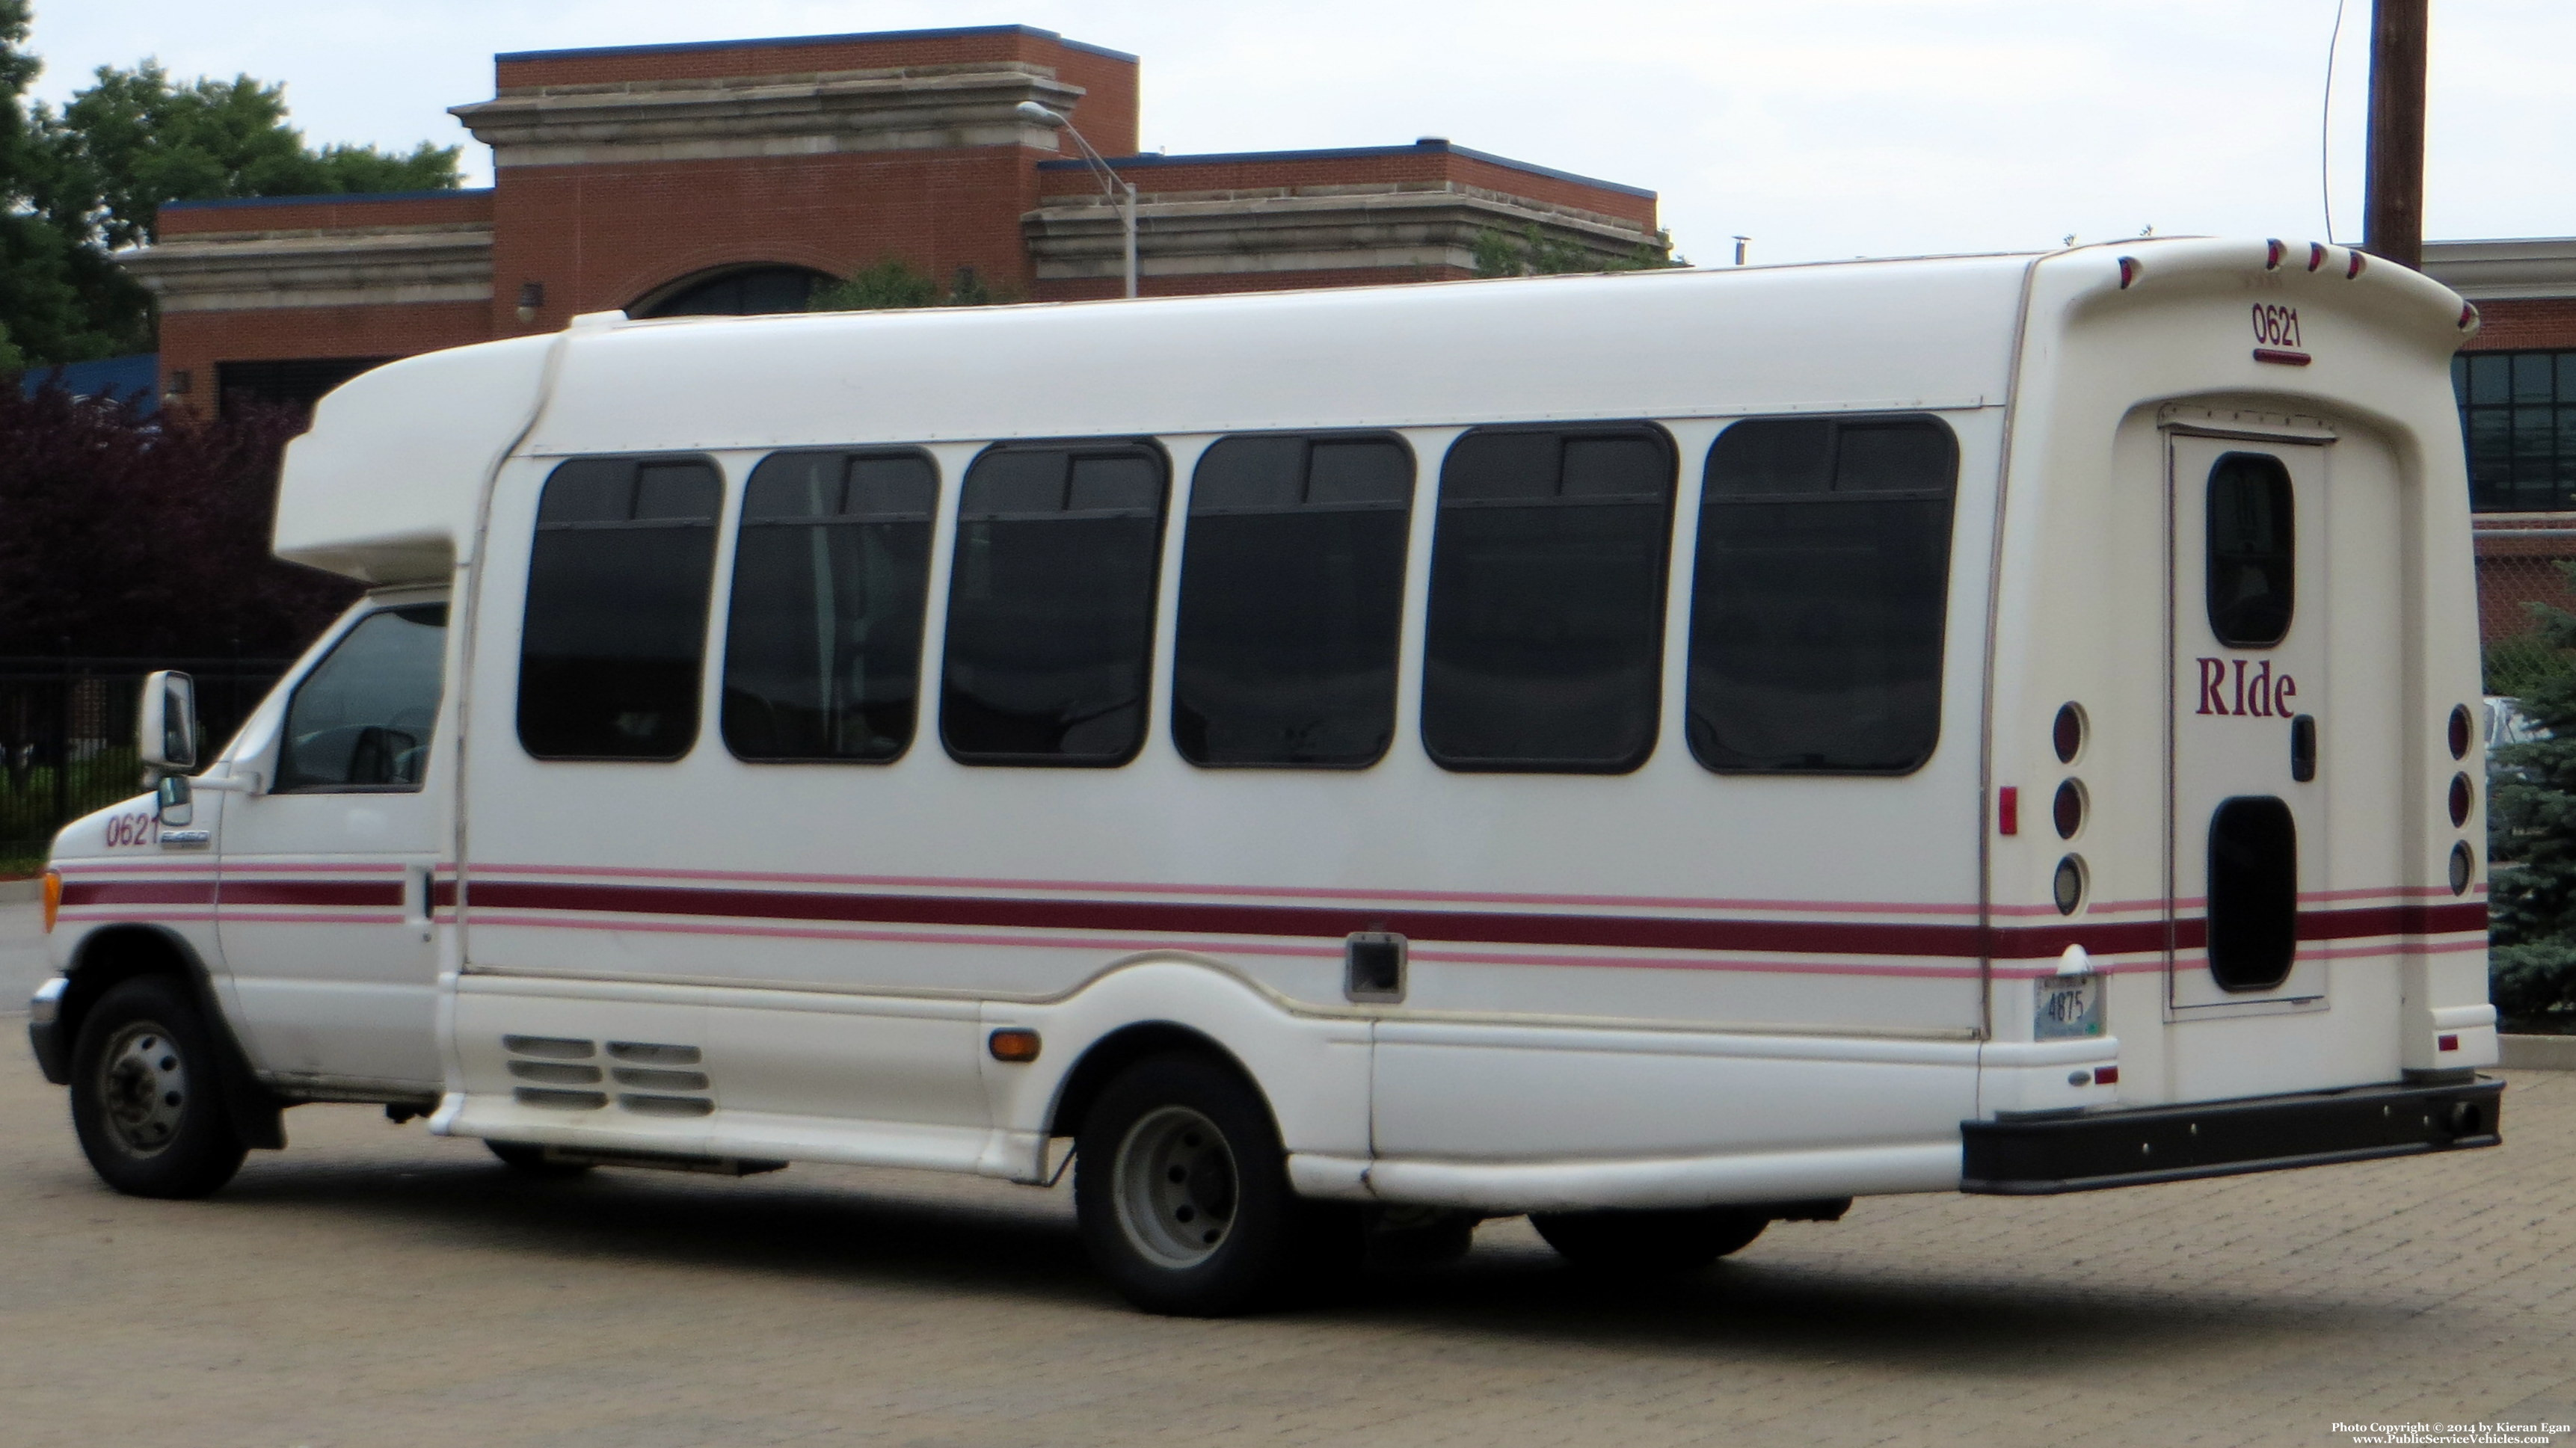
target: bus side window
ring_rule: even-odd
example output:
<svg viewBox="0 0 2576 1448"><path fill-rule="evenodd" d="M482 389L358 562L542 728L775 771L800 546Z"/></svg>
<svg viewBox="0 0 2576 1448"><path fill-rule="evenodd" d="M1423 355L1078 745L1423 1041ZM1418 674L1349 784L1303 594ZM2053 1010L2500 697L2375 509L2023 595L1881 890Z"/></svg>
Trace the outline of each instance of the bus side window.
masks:
<svg viewBox="0 0 2576 1448"><path fill-rule="evenodd" d="M901 756L914 737L932 519L938 488L936 469L926 454L907 452L780 453L762 460L746 485L728 617L720 729L730 751L746 761L886 762Z"/></svg>
<svg viewBox="0 0 2576 1448"><path fill-rule="evenodd" d="M960 763L993 765L1118 766L1133 758L1144 741L1157 575L1169 467L1159 448L1147 443L1107 442L1095 444L998 445L977 456L962 485L945 636L940 727L943 744Z"/></svg>
<svg viewBox="0 0 2576 1448"><path fill-rule="evenodd" d="M1666 574L1677 464L1670 438L1652 425L1632 423L1560 429L1515 427L1475 429L1454 442L1443 464L1431 568L1421 729L1427 753L1444 769L1625 773L1645 762L1656 742Z"/></svg>
<svg viewBox="0 0 2576 1448"><path fill-rule="evenodd" d="M1410 450L1388 434L1231 436L1213 443L1198 462L1192 487L1181 571L1171 728L1176 746L1191 763L1214 766L1364 767L1381 758L1392 740L1405 556L1414 473Z"/></svg>
<svg viewBox="0 0 2576 1448"><path fill-rule="evenodd" d="M568 460L551 474L540 497L522 635L517 723L522 746L539 759L677 760L695 743L721 481L715 466L702 459L594 459Z"/></svg>
<svg viewBox="0 0 2576 1448"><path fill-rule="evenodd" d="M1688 678L1687 737L1694 757L1720 772L1906 773L1927 761L1937 740L1951 524L1958 454L1954 435L1936 418L1919 417L1746 419L1722 431L1708 455L1695 569Z"/></svg>

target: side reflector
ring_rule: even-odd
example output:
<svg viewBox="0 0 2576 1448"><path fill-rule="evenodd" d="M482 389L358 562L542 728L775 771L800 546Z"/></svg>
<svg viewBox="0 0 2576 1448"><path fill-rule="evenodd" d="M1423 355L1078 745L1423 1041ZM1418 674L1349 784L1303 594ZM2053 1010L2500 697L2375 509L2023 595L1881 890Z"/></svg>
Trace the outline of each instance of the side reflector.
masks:
<svg viewBox="0 0 2576 1448"><path fill-rule="evenodd" d="M63 892L62 878L58 870L49 869L42 875L42 920L44 932L50 934L55 928L61 904Z"/></svg>
<svg viewBox="0 0 2576 1448"><path fill-rule="evenodd" d="M2455 1034L2442 1034L2437 1039L2437 1050L2447 1052L2459 1049L2459 1037Z"/></svg>
<svg viewBox="0 0 2576 1448"><path fill-rule="evenodd" d="M2018 788L2011 786L2005 786L2000 789L1998 799L1998 825L2000 833L2007 836L2017 835L2018 829Z"/></svg>
<svg viewBox="0 0 2576 1448"><path fill-rule="evenodd" d="M2258 362L2302 367L2310 365L2312 360L2310 355L2301 351L2264 347L2257 347L2252 350L2253 359Z"/></svg>
<svg viewBox="0 0 2576 1448"><path fill-rule="evenodd" d="M2095 1085L2115 1085L2119 1079L2119 1068L2115 1065L2096 1067L2091 1075Z"/></svg>
<svg viewBox="0 0 2576 1448"><path fill-rule="evenodd" d="M1027 1063L1039 1058L1042 1043L1038 1031L1022 1028L1002 1028L992 1032L988 1039L988 1049L995 1060L1011 1063Z"/></svg>

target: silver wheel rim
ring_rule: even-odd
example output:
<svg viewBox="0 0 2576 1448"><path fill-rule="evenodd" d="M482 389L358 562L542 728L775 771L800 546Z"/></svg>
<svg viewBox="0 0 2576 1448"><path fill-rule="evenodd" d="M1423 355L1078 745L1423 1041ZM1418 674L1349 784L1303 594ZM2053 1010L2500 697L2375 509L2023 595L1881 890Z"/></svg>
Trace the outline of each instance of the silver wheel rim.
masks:
<svg viewBox="0 0 2576 1448"><path fill-rule="evenodd" d="M1175 1269L1198 1266L1217 1252L1232 1229L1239 1196L1239 1178L1228 1142L1208 1117L1187 1107L1165 1106L1146 1114L1129 1129L1119 1146L1112 1169L1115 1204L1120 1225L1130 1243L1150 1260Z"/></svg>
<svg viewBox="0 0 2576 1448"><path fill-rule="evenodd" d="M149 1020L129 1023L110 1041L99 1066L98 1092L106 1125L124 1149L135 1156L151 1156L166 1148L176 1137L187 1096L186 1064L176 1043L165 1028Z"/></svg>

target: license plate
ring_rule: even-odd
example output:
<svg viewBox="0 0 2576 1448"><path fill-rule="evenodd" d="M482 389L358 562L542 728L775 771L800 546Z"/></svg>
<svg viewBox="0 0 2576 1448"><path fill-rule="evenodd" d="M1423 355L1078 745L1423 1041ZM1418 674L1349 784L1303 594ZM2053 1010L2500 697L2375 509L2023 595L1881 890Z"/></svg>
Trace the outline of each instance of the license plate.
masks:
<svg viewBox="0 0 2576 1448"><path fill-rule="evenodd" d="M2103 994L2099 977L2090 974L2082 976L2042 978L2035 983L2037 994L2033 1036L2039 1040L2093 1037L2103 1035Z"/></svg>

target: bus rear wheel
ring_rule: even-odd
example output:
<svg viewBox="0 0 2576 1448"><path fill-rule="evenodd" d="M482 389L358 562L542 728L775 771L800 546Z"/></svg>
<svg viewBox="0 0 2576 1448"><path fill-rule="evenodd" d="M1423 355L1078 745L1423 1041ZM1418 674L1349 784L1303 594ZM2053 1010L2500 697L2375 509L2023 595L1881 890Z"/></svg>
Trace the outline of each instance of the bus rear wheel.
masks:
<svg viewBox="0 0 2576 1448"><path fill-rule="evenodd" d="M96 1174L119 1193L152 1198L192 1198L208 1195L232 1179L248 1152L234 1129L220 1093L218 1060L212 1035L185 988L164 976L139 976L112 987L86 1015L74 1048L70 1101L76 1135Z"/></svg>
<svg viewBox="0 0 2576 1448"><path fill-rule="evenodd" d="M1606 1211L1532 1214L1531 1224L1549 1245L1579 1268L1628 1275L1659 1273L1679 1275L1697 1271L1753 1242L1765 1230L1769 1219L1763 1214L1738 1208L1715 1207L1698 1209Z"/></svg>
<svg viewBox="0 0 2576 1448"><path fill-rule="evenodd" d="M1079 1230L1092 1261L1125 1298L1146 1311L1181 1316L1224 1316L1273 1305L1344 1241L1355 1254L1360 1242L1355 1216L1296 1198L1287 1181L1285 1154L1265 1100L1240 1075L1198 1055L1172 1054L1142 1060L1114 1079L1086 1114L1078 1133L1075 1194Z"/></svg>

